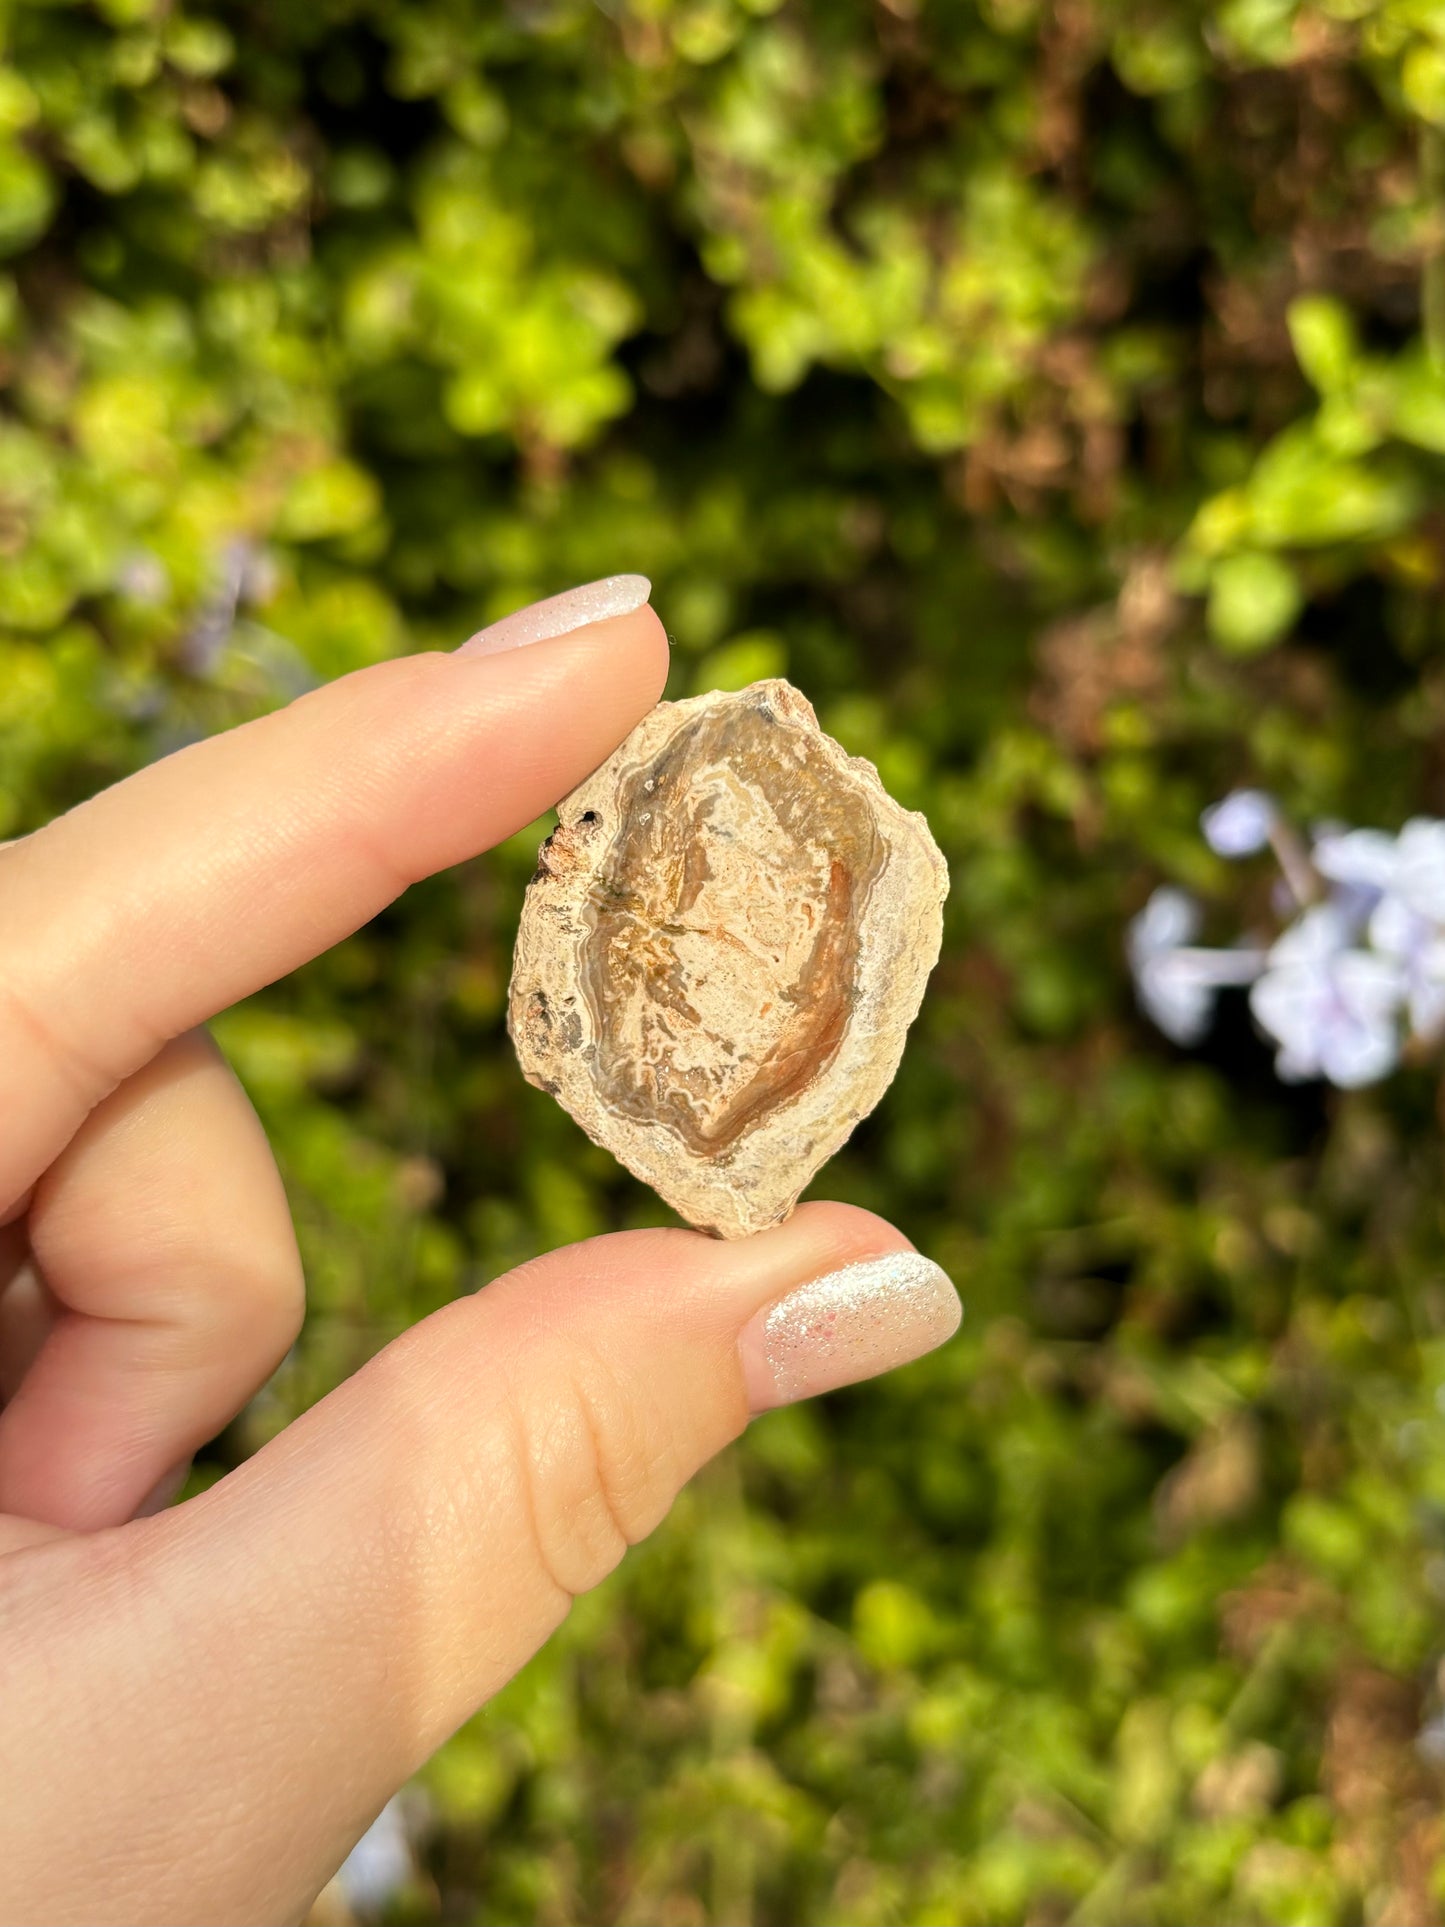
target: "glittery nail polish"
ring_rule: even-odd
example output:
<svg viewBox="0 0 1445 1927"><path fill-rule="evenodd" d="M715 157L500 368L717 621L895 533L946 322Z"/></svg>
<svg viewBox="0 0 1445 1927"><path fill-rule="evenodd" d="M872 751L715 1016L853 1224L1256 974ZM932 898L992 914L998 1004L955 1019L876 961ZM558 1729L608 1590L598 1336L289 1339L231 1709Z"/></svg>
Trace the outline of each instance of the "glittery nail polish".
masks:
<svg viewBox="0 0 1445 1927"><path fill-rule="evenodd" d="M488 655L559 637L582 627L634 611L646 604L652 588L648 577L628 574L605 578L539 601L500 619L464 642L455 653Z"/></svg>
<svg viewBox="0 0 1445 1927"><path fill-rule="evenodd" d="M958 1327L963 1313L959 1298L945 1271L917 1252L901 1251L853 1264L800 1286L756 1315L742 1332L739 1348L750 1405L755 1413L868 1378L914 1360L944 1342Z"/></svg>

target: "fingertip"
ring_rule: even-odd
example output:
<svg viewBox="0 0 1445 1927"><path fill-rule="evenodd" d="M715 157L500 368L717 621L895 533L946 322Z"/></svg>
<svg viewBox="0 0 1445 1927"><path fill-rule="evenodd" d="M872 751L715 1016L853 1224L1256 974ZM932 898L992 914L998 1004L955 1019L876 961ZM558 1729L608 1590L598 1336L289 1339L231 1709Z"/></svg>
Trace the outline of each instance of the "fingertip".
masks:
<svg viewBox="0 0 1445 1927"><path fill-rule="evenodd" d="M556 638L611 618L634 612L650 600L651 580L640 574L621 574L598 579L533 603L500 618L466 640L456 653L474 656L497 654Z"/></svg>
<svg viewBox="0 0 1445 1927"><path fill-rule="evenodd" d="M890 1251L915 1249L908 1237L890 1221L863 1207L833 1200L814 1200L799 1205L785 1222L757 1235L761 1239L806 1238L812 1246L828 1251L836 1263L848 1263L859 1257Z"/></svg>
<svg viewBox="0 0 1445 1927"><path fill-rule="evenodd" d="M861 1207L820 1200L800 1206L783 1223L739 1240L722 1240L688 1228L653 1228L611 1233L540 1256L496 1281L484 1294L496 1316L516 1319L519 1329L542 1334L549 1341L579 1318L617 1318L633 1331L647 1330L655 1343L700 1340L729 1348L745 1319L792 1286L867 1258L914 1250L905 1235L886 1220Z"/></svg>
<svg viewBox="0 0 1445 1927"><path fill-rule="evenodd" d="M671 649L666 629L653 607L649 603L622 620L635 624L636 642L641 666L645 668L654 691L653 702L661 698L670 671Z"/></svg>
<svg viewBox="0 0 1445 1927"><path fill-rule="evenodd" d="M635 709L638 722L662 696L670 668L670 648L665 627L649 603L636 609L594 622L544 643L531 645L529 651L574 649L585 660L590 681L601 695L604 684L610 686L607 700Z"/></svg>
<svg viewBox="0 0 1445 1927"><path fill-rule="evenodd" d="M306 698L276 719L301 760L323 763L327 774L308 791L308 811L334 819L330 836L316 835L317 861L334 870L339 841L350 874L368 851L382 854L391 889L474 855L537 818L595 770L654 706L667 680L667 636L654 612L646 606L545 639L491 653L422 653L361 669Z"/></svg>
<svg viewBox="0 0 1445 1927"><path fill-rule="evenodd" d="M868 1254L850 1257L774 1298L747 1321L738 1338L737 1353L750 1414L755 1415L891 1372L940 1347L957 1332L964 1314L957 1288L941 1267L896 1236L891 1246L881 1246L877 1235L866 1240Z"/></svg>
<svg viewBox="0 0 1445 1927"><path fill-rule="evenodd" d="M579 661L587 664L586 674L628 681L635 676L652 691L647 706L661 693L670 665L670 647L664 626L650 603L644 602L633 608L601 615L550 634L541 634L498 646L488 646L488 639L519 618L509 618L463 643L447 660L475 667L479 674L499 678L520 674L549 661Z"/></svg>

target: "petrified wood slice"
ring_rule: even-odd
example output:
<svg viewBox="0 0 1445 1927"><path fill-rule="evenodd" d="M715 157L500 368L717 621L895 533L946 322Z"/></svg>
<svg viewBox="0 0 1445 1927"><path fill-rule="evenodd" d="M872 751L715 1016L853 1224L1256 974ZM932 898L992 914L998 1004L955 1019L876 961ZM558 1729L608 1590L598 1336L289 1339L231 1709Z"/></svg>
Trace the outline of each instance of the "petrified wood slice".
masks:
<svg viewBox="0 0 1445 1927"><path fill-rule="evenodd" d="M559 805L559 826L543 846L521 919L510 992L509 1026L524 1075L556 1096L581 1126L694 1225L734 1238L785 1219L808 1181L888 1088L939 949L948 870L923 818L889 798L871 764L848 755L819 729L811 704L784 680L658 706L594 775Z"/></svg>

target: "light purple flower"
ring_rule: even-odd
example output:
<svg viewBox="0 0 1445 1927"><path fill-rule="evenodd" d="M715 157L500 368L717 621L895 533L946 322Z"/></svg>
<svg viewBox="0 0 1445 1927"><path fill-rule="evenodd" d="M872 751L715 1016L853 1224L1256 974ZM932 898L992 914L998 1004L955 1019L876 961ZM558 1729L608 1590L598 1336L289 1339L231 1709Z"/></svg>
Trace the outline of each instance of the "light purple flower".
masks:
<svg viewBox="0 0 1445 1927"><path fill-rule="evenodd" d="M1332 886L1341 908L1364 919L1384 892L1391 887L1398 865L1397 839L1382 831L1341 829L1331 827L1316 832L1311 856L1317 870Z"/></svg>
<svg viewBox="0 0 1445 1927"><path fill-rule="evenodd" d="M1382 898L1370 918L1369 935L1374 948L1397 965L1405 985L1411 1029L1422 1040L1433 1041L1445 1033L1445 928L1414 910L1404 898L1391 892Z"/></svg>
<svg viewBox="0 0 1445 1927"><path fill-rule="evenodd" d="M1156 889L1141 912L1133 919L1127 935L1128 957L1140 1004L1157 1027L1173 1041L1183 1046L1198 1042L1206 1032L1212 1014L1213 992L1177 969L1179 950L1197 934L1202 919L1198 904L1183 891L1167 886Z"/></svg>
<svg viewBox="0 0 1445 1927"><path fill-rule="evenodd" d="M1198 903L1184 891L1168 886L1158 888L1128 928L1128 957L1140 1005L1159 1029L1174 1042L1184 1047L1201 1041L1209 1026L1219 988L1251 983L1263 965L1263 953L1256 949L1217 950L1192 946L1202 921Z"/></svg>
<svg viewBox="0 0 1445 1927"><path fill-rule="evenodd" d="M150 550L140 549L130 552L123 558L116 572L115 587L132 602L148 606L160 603L170 592L170 576L161 558Z"/></svg>
<svg viewBox="0 0 1445 1927"><path fill-rule="evenodd" d="M1235 790L1201 814L1202 833L1216 854L1229 859L1243 859L1271 846L1282 871L1282 886L1287 894L1286 910L1308 907L1320 896L1319 881L1302 840L1281 814L1273 797L1259 789Z"/></svg>
<svg viewBox="0 0 1445 1927"><path fill-rule="evenodd" d="M1315 844L1316 866L1344 893L1342 900L1368 927L1369 943L1398 969L1405 987L1411 1027L1422 1039L1432 1040L1445 1032L1445 822L1415 817L1394 838L1376 830L1323 834Z"/></svg>
<svg viewBox="0 0 1445 1927"><path fill-rule="evenodd" d="M1198 934L1202 921L1202 913L1198 902L1186 892L1174 886L1161 886L1154 891L1143 909L1131 922L1128 939L1131 963L1136 963L1165 954L1191 942Z"/></svg>
<svg viewBox="0 0 1445 1927"><path fill-rule="evenodd" d="M1437 1713L1419 1728L1415 1741L1416 1751L1430 1765L1436 1768L1445 1767L1445 1713Z"/></svg>
<svg viewBox="0 0 1445 1927"><path fill-rule="evenodd" d="M1282 1080L1296 1082L1322 1077L1342 1088L1357 1088L1380 1079L1398 1064L1400 1053L1399 1015L1407 992L1403 973L1393 960L1353 946L1354 926L1335 904L1323 904L1306 911L1269 951L1268 966L1251 990L1251 1008L1257 1021L1279 1046L1275 1067Z"/></svg>
<svg viewBox="0 0 1445 1927"><path fill-rule="evenodd" d="M248 572L254 567L256 550L248 538L237 536L227 541L220 552L213 582L180 649L179 658L190 674L204 677L214 672L233 633L239 603L247 586Z"/></svg>
<svg viewBox="0 0 1445 1927"><path fill-rule="evenodd" d="M1278 819L1278 809L1273 799L1262 790L1242 789L1233 792L1203 812L1200 825L1211 850L1222 857L1236 859L1256 854L1267 846Z"/></svg>
<svg viewBox="0 0 1445 1927"><path fill-rule="evenodd" d="M414 1876L414 1860L400 1801L395 1797L385 1805L375 1821L359 1839L335 1876L350 1906L359 1913L376 1913Z"/></svg>
<svg viewBox="0 0 1445 1927"><path fill-rule="evenodd" d="M274 552L246 543L243 554L238 599L242 603L251 605L268 603L276 593L280 580L280 572Z"/></svg>
<svg viewBox="0 0 1445 1927"><path fill-rule="evenodd" d="M1397 840L1395 874L1389 887L1415 914L1445 926L1445 821L1416 817L1405 824Z"/></svg>
<svg viewBox="0 0 1445 1927"><path fill-rule="evenodd" d="M1166 1034L1183 1045L1197 1041L1206 1029L1216 991L1225 984L1252 984L1251 1006L1258 1024L1277 1043L1276 1072L1288 1082L1321 1077L1345 1089L1363 1086L1382 1078L1399 1063L1407 1035L1426 1044L1445 1041L1445 821L1417 816L1396 835L1334 823L1316 825L1309 849L1263 791L1240 789L1203 814L1202 829L1215 853L1230 857L1251 855L1268 843L1283 871L1273 901L1281 919L1293 918L1268 952L1244 945L1225 951L1195 948L1200 910L1182 891L1160 890L1130 929L1129 954L1142 1005Z"/></svg>
<svg viewBox="0 0 1445 1927"><path fill-rule="evenodd" d="M1316 829L1312 853L1313 866L1329 885L1330 900L1356 933L1364 930L1398 870L1397 840L1383 831L1355 830L1331 824Z"/></svg>

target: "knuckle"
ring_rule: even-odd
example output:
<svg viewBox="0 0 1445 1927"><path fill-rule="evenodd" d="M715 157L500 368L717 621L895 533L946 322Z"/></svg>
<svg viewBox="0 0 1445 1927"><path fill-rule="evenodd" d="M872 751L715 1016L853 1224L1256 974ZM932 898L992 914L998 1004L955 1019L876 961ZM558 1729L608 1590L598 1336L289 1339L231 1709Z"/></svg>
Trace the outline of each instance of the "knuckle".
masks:
<svg viewBox="0 0 1445 1927"><path fill-rule="evenodd" d="M389 898L394 898L419 880L422 874L408 842L388 822L374 823L355 821L346 826L345 837L349 855L371 872Z"/></svg>
<svg viewBox="0 0 1445 1927"><path fill-rule="evenodd" d="M165 1361L169 1369L182 1374L210 1367L218 1358L234 1361L238 1368L269 1371L285 1355L300 1331L304 1310L304 1288L298 1259L283 1253L252 1253L218 1262L213 1253L203 1252L186 1260L172 1259L163 1280L151 1279L133 1294L129 1315L154 1332L155 1362Z"/></svg>
<svg viewBox="0 0 1445 1927"><path fill-rule="evenodd" d="M175 1219L173 1194L160 1198L161 1223L148 1225L149 1249L165 1248L179 1271L203 1281L194 1301L201 1338L212 1344L223 1342L269 1364L279 1359L299 1335L305 1312L305 1281L291 1218L269 1150L265 1148L249 1183L226 1196L223 1220L214 1219L215 1198L208 1179L202 1195L212 1214ZM220 1048L203 1026L172 1039L154 1060L153 1075L162 1087L198 1070L204 1075L219 1073L224 1099L240 1102L253 1126L249 1103ZM186 1322L184 1300L175 1306L177 1325Z"/></svg>
<svg viewBox="0 0 1445 1927"><path fill-rule="evenodd" d="M574 1597L593 1588L615 1568L629 1547L647 1535L664 1516L677 1490L676 1457L656 1418L601 1359L584 1354L562 1375L553 1368L513 1382L509 1402L519 1474L518 1490L538 1562L558 1589Z"/></svg>
<svg viewBox="0 0 1445 1927"><path fill-rule="evenodd" d="M269 1261L249 1266L237 1279L232 1324L238 1335L259 1353L282 1356L301 1331L305 1309L305 1287L299 1258L293 1249L290 1253L278 1252Z"/></svg>

